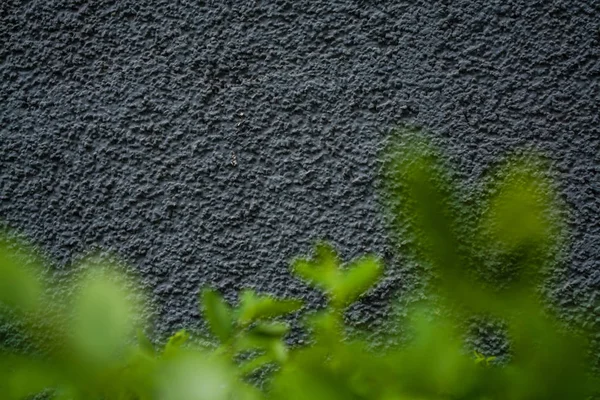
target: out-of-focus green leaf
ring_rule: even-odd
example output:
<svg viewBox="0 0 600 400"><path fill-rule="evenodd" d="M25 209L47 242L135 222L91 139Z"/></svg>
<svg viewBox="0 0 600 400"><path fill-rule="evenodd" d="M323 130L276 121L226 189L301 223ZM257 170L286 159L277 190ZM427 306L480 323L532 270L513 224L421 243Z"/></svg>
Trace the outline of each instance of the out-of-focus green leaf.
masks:
<svg viewBox="0 0 600 400"><path fill-rule="evenodd" d="M342 340L344 336L344 332L340 315L338 312L329 310L310 315L305 318L305 324L310 330L317 342L325 345L334 346L338 342Z"/></svg>
<svg viewBox="0 0 600 400"><path fill-rule="evenodd" d="M475 358L475 362L476 364L481 365L490 366L493 361L498 357L493 356L489 356L489 357L482 354L477 351L474 351Z"/></svg>
<svg viewBox="0 0 600 400"><path fill-rule="evenodd" d="M42 274L35 264L26 264L18 255L14 248L11 248L10 243L7 239L0 237L0 303L16 311L33 311L39 308L42 291L42 284L40 280ZM23 253L26 249L21 249Z"/></svg>
<svg viewBox="0 0 600 400"><path fill-rule="evenodd" d="M372 287L377 281L381 275L383 270L380 260L374 256L366 256L350 263L347 268L339 278L333 289L333 301L341 306L346 306L354 302L360 296Z"/></svg>
<svg viewBox="0 0 600 400"><path fill-rule="evenodd" d="M242 375L248 375L270 364L274 363L273 357L269 354L262 354L257 357L253 358L240 364L239 369Z"/></svg>
<svg viewBox="0 0 600 400"><path fill-rule="evenodd" d="M260 323L239 337L236 343L236 348L239 352L261 350L266 352L263 358L269 358L270 362L284 362L287 358L288 352L287 348L282 339L289 329L288 325L284 323L274 322L269 323Z"/></svg>
<svg viewBox="0 0 600 400"><path fill-rule="evenodd" d="M138 345L139 345L141 349L149 355L155 355L156 353L154 346L152 343L144 333L142 329L138 329L137 332Z"/></svg>
<svg viewBox="0 0 600 400"><path fill-rule="evenodd" d="M292 272L314 286L324 291L328 296L335 308L342 308L350 304L374 285L380 277L383 269L379 259L374 256L366 256L352 262L344 269L337 254L332 246L320 241L315 248L315 256L311 259L296 259L292 264Z"/></svg>
<svg viewBox="0 0 600 400"><path fill-rule="evenodd" d="M81 399L81 397L77 390L75 388L66 386L68 387L62 387L56 390L51 398L53 400L77 400Z"/></svg>
<svg viewBox="0 0 600 400"><path fill-rule="evenodd" d="M456 213L457 200L454 194L458 192L450 182L437 150L430 145L422 133L411 129L398 131L391 143L386 154L387 158L385 165L386 189L385 197L388 201L389 208L394 214L395 229L408 235L412 239L413 249L421 261L433 266L447 278L462 275L458 236L458 217Z"/></svg>
<svg viewBox="0 0 600 400"><path fill-rule="evenodd" d="M55 387L61 380L61 371L56 369L56 365L42 362L38 360L16 356L0 357L0 390L2 398L10 400L20 400L39 393L46 389Z"/></svg>
<svg viewBox="0 0 600 400"><path fill-rule="evenodd" d="M251 331L246 334L239 336L236 341L235 347L238 352L242 352L256 350L267 350L273 347L274 343L281 341L280 336L270 335L265 335L264 332Z"/></svg>
<svg viewBox="0 0 600 400"><path fill-rule="evenodd" d="M289 329L289 325L285 323L277 322L272 322L268 323L261 323L256 325L250 332L250 333L267 337L281 337L288 333Z"/></svg>
<svg viewBox="0 0 600 400"><path fill-rule="evenodd" d="M204 289L202 292L202 300L201 304L203 308L200 313L205 316L205 317L208 322L211 332L223 343L227 342L231 337L233 333L233 317L231 309L219 293L211 289Z"/></svg>
<svg viewBox="0 0 600 400"><path fill-rule="evenodd" d="M139 330L137 305L130 280L99 265L89 265L89 271L71 287L61 282L61 290L74 294L65 318L61 296L47 296L58 304L40 302L42 288L39 270L23 268L22 249L0 245L0 303L20 318L10 332L0 331L7 343L48 338L49 346L12 352L0 347L0 399L21 400L44 392L58 400L261 400L336 400L583 400L598 392L600 385L588 376L585 337L565 328L535 297L536 282L517 274L514 285L491 291L472 270L479 268L500 280L508 275L493 271L503 264L536 271L554 256L562 235L550 184L531 163L511 161L497 176L488 200L465 202L452 184L442 159L419 132L409 129L388 155L386 170L389 178L387 194L398 198L387 199L401 244L412 249L415 261L433 267L440 279L433 285L426 285L426 301L420 308L402 310L409 315L396 344L382 347L365 332L345 334L346 308L377 283L384 266L376 256L364 256L344 265L332 245L318 242L313 257L295 260L293 273L325 292L330 303L304 320L303 345L287 347L288 324L273 319L301 309L302 302L244 291L234 311L217 292L208 289L201 292L202 313L221 345L198 347L182 329L169 339L162 354L157 354L150 340ZM492 355L475 351L462 329L481 318L500 322L508 343ZM249 383L260 372L263 390ZM388 336L396 338L392 324ZM15 310L30 311L20 315Z"/></svg>
<svg viewBox="0 0 600 400"><path fill-rule="evenodd" d="M528 164L523 160L515 160L505 168L503 179L496 184L495 193L491 200L485 217L483 221L485 229L503 250L509 252L529 250L534 251L549 251L558 237L555 224L553 220L557 217L551 213L558 207L553 203L551 186L546 177L534 169L532 164Z"/></svg>
<svg viewBox="0 0 600 400"><path fill-rule="evenodd" d="M245 290L241 295L238 319L240 325L245 326L250 324L255 321L263 319L276 317L297 311L302 307L303 303L299 300L277 299L268 295L258 295L252 290Z"/></svg>
<svg viewBox="0 0 600 400"><path fill-rule="evenodd" d="M128 341L136 331L136 321L140 310L130 295L126 281L123 277L107 268L97 268L88 272L78 284L77 291L73 300L73 317L71 331L74 348L82 359L92 363L106 363L120 358L128 345Z"/></svg>
<svg viewBox="0 0 600 400"><path fill-rule="evenodd" d="M185 329L181 329L170 337L167 342L165 346L164 353L162 353L166 356L171 356L176 353L185 342L189 339L190 335Z"/></svg>
<svg viewBox="0 0 600 400"><path fill-rule="evenodd" d="M289 360L275 378L272 390L273 398L281 399L346 399L378 398L380 384L376 381L365 390L365 379L364 372L371 371L375 374L371 377L378 377L378 362L376 358L367 359L362 357L363 351L338 341L335 347L319 344L298 351L291 355Z"/></svg>
<svg viewBox="0 0 600 400"><path fill-rule="evenodd" d="M236 393L235 370L219 356L193 351L188 351L177 356L164 363L159 372L158 398L162 400L222 400L231 399Z"/></svg>
<svg viewBox="0 0 600 400"><path fill-rule="evenodd" d="M339 258L334 248L329 244L325 242L318 242L315 247L315 255L313 259L299 258L292 262L292 272L312 285L321 289L328 293L332 291L339 277Z"/></svg>
<svg viewBox="0 0 600 400"><path fill-rule="evenodd" d="M450 398L462 398L468 394L473 385L477 367L473 361L462 349L461 342L451 322L439 317L435 321L425 314L425 310L416 309L413 313L411 326L415 329L414 334L414 339L407 348L402 350L397 356L396 361L407 367L399 369L403 387L409 393L415 393L432 397L436 395L448 396Z"/></svg>

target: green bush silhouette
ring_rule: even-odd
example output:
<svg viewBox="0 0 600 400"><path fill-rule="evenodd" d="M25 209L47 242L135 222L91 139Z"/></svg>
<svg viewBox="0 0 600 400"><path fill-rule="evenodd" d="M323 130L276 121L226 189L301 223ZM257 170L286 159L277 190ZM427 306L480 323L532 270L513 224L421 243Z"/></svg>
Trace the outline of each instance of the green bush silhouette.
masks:
<svg viewBox="0 0 600 400"><path fill-rule="evenodd" d="M586 336L565 328L537 298L535 289L562 246L563 228L558 222L560 213L550 181L542 175L542 160L531 157L510 159L497 173L492 186L477 207L463 203L440 156L417 128L400 129L384 153L384 194L396 236L411 244L401 249L432 272L427 291L432 295L409 310L408 326L412 340L376 351L362 335L348 336L344 324L344 310L376 285L384 270L382 259L370 254L344 265L331 245L318 242L311 257L294 259L291 272L327 296L327 308L308 312L297 299L279 299L249 290L243 292L237 305L228 304L219 293L207 287L200 291L200 310L214 339L209 344L191 340L187 331L178 331L159 349L143 333L144 321L139 318L145 300L134 279L110 264L90 256L85 271L65 285L45 275L46 263L26 245L4 236L0 245L0 318L20 328L31 343L26 349L3 347L0 352L0 391L2 399L24 399L41 392L54 399L182 400L209 399L375 399L388 400L451 399L498 400L587 399L599 388L586 367ZM493 354L483 354L466 348L462 322L474 317L495 319L503 322L510 345L508 360L500 364ZM285 320L290 313L304 313L304 327L312 338L308 345L290 347L285 340L289 327ZM269 366L267 379L259 390L248 377Z"/></svg>

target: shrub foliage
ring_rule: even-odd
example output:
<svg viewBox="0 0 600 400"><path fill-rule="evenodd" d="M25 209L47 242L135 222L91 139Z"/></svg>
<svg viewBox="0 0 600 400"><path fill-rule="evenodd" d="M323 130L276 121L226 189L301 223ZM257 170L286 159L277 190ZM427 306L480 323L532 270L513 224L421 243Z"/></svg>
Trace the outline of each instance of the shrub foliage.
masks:
<svg viewBox="0 0 600 400"><path fill-rule="evenodd" d="M328 399L372 399L385 400L458 399L489 400L586 399L599 387L586 368L586 335L561 325L535 294L544 272L564 247L553 188L540 166L544 164L531 157L513 159L498 170L484 198L472 204L463 201L438 153L416 129L406 128L393 139L384 155L384 192L395 233L406 245L401 249L431 272L427 299L410 308L406 327L411 333L409 340L378 350L360 335L347 336L343 311L378 283L385 265L377 255L367 255L344 264L332 246L320 241L311 256L292 261L290 272L327 296L327 307L318 311L307 311L300 300L279 298L249 290L240 293L238 304L230 304L212 288L200 289L199 307L214 341L200 344L185 329L174 334L163 346L158 346L145 336L142 315L143 298L133 279L108 263L89 258L79 277L66 284L44 275L48 266L25 245L5 235L0 246L0 317L20 331L26 345L6 345L0 349L0 398L14 400L42 394L57 400L110 399L123 400ZM498 362L494 354L481 354L465 345L464 321L474 317L497 319L505 326L510 348L506 362ZM290 313L300 314L311 341L301 346L290 346L286 341ZM268 372L259 388L250 377L262 370ZM490 276L497 285L490 288Z"/></svg>

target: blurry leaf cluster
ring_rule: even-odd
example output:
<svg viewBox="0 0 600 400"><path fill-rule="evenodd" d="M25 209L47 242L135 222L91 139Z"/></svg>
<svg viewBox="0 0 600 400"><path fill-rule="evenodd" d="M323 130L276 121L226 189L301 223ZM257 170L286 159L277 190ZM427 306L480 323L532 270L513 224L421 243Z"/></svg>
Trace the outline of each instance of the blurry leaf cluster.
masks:
<svg viewBox="0 0 600 400"><path fill-rule="evenodd" d="M439 153L417 129L407 128L394 137L384 155L384 192L394 228L403 243L401 249L431 272L430 299L411 307L407 324L412 333L410 341L376 351L362 335L347 337L343 312L376 285L383 273L383 261L375 255L365 255L345 264L330 244L318 242L311 256L294 259L290 272L327 297L327 307L317 311L306 311L301 300L277 298L250 290L242 291L236 304L230 304L212 288L201 288L198 305L215 343L203 345L190 340L190 333L182 329L160 346L145 336L144 297L133 278L107 262L89 259L79 275L68 282L55 282L47 272L47 264L26 245L4 234L0 243L0 318L22 330L21 334L31 342L27 348L0 347L0 399L28 399L40 394L55 400L107 400L344 399L413 400L432 399L498 400L587 399L597 393L598 383L587 367L586 336L572 327L564 327L535 294L544 272L563 245L555 193L541 166L543 162L530 156L512 159L494 173L493 183L476 207L465 203ZM499 362L495 354L484 354L466 346L462 322L475 316L502 320L510 343L510 355L507 362ZM289 315L301 313L310 341L302 346L290 346L287 340ZM249 377L265 368L270 372L259 389ZM486 280L491 275L499 284L492 290Z"/></svg>

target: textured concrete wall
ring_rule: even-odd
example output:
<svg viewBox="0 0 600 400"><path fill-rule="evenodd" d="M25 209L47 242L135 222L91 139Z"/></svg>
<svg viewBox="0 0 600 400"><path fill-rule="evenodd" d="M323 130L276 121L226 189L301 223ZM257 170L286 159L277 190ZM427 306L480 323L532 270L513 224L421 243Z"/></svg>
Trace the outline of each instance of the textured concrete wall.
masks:
<svg viewBox="0 0 600 400"><path fill-rule="evenodd" d="M600 1L501 0L415 1L306 0L234 1L137 0L2 0L0 10L0 217L41 245L66 269L74 256L94 246L116 250L139 270L158 301L158 332L199 325L196 295L200 284L211 283L233 300L238 289L247 286L283 295L303 295L313 302L318 298L290 276L286 267L290 257L308 252L315 238L332 239L346 259L371 250L393 259L376 193L377 155L386 134L396 123L408 120L427 126L458 166L457 178L473 183L507 150L524 145L539 149L553 159L565 198L572 208L572 260L559 290L566 303L585 308L600 285L600 120ZM383 286L350 316L364 323L386 313L383 305L397 290L415 286L410 274L389 273Z"/></svg>

